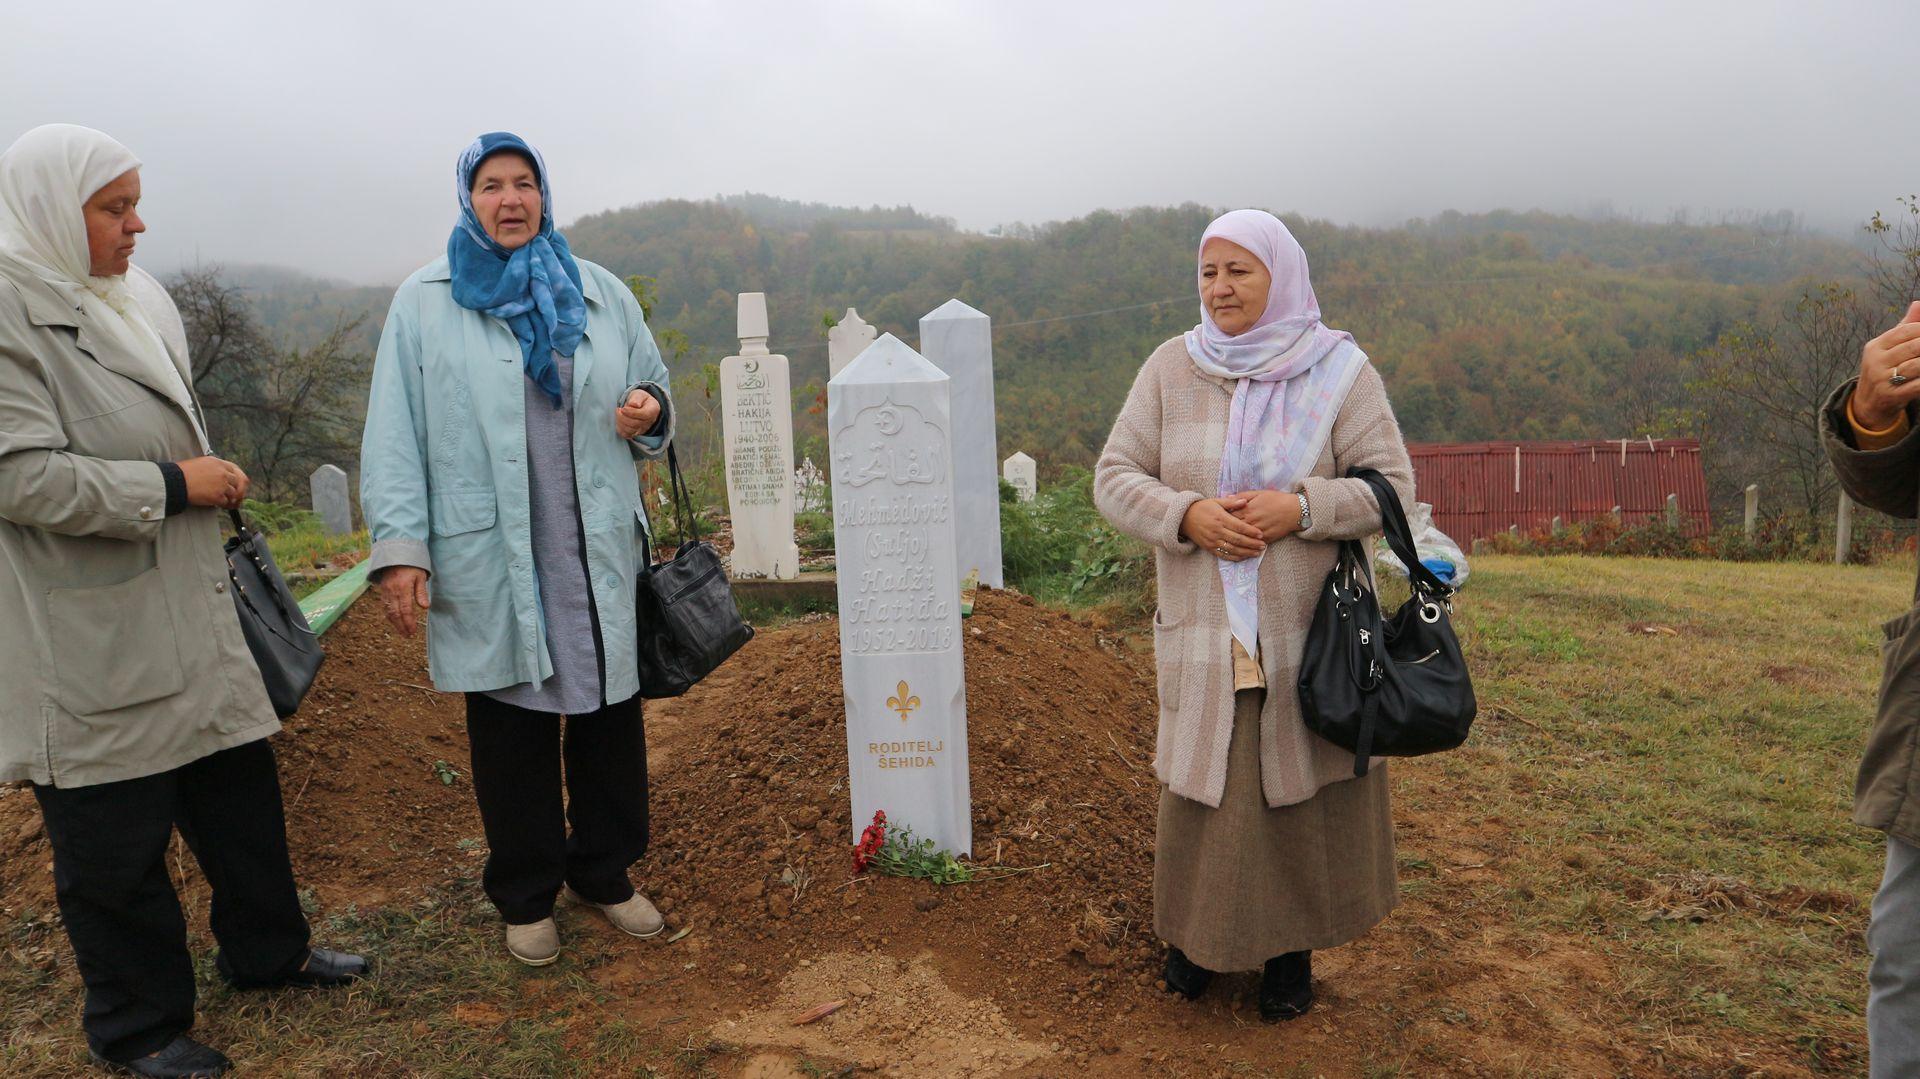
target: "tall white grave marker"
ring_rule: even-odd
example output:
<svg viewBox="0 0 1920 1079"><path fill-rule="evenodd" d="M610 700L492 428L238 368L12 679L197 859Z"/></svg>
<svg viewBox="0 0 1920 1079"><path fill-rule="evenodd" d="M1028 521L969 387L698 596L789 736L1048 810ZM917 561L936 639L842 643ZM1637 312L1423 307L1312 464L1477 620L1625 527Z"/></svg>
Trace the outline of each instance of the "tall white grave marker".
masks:
<svg viewBox="0 0 1920 1079"><path fill-rule="evenodd" d="M828 330L830 378L837 375L869 346L873 343L877 335L876 329L862 320L854 308L849 307L842 318Z"/></svg>
<svg viewBox="0 0 1920 1079"><path fill-rule="evenodd" d="M828 383L828 411L840 627L854 833L884 809L889 821L956 853L971 852L971 831L965 690L956 565L949 377L892 335L884 335Z"/></svg>
<svg viewBox="0 0 1920 1079"><path fill-rule="evenodd" d="M923 356L952 378L955 510L958 523L957 562L962 579L977 569L979 583L996 589L1004 586L999 515L999 460L997 452L990 317L954 298L919 321Z"/></svg>
<svg viewBox="0 0 1920 1079"><path fill-rule="evenodd" d="M1037 493L1037 462L1023 451L1018 451L1003 462L1003 477L1018 493L1019 500L1023 502L1033 501Z"/></svg>
<svg viewBox="0 0 1920 1079"><path fill-rule="evenodd" d="M725 467L733 535L732 571L734 578L797 578L800 559L794 535L792 421L788 359L767 351L768 325L764 293L741 293L738 299L738 332L741 339L741 354L725 358L720 366Z"/></svg>

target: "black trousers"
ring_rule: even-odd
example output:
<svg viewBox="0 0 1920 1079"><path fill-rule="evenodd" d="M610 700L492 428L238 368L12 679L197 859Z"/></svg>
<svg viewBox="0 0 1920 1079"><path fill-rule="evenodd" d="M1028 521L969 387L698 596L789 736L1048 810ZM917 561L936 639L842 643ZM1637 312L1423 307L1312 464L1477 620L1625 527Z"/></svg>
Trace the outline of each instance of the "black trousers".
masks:
<svg viewBox="0 0 1920 1079"><path fill-rule="evenodd" d="M271 983L302 966L308 954L309 929L299 903L288 852L279 780L272 750L264 739L221 751L167 772L137 779L75 788L34 787L52 850L57 900L86 990L83 1026L93 1052L123 1063L158 1050L194 1023L195 985L184 916L167 870L166 856L176 826L188 844L212 889L211 927L219 947L218 968L240 985Z"/></svg>
<svg viewBox="0 0 1920 1079"><path fill-rule="evenodd" d="M560 716L509 705L482 694L467 695L472 780L490 852L483 875L484 890L508 924L528 924L550 917L562 883L592 902L619 903L634 894L626 871L645 854L649 841L648 785L640 697L566 720L563 739ZM562 759L566 796L563 809Z"/></svg>

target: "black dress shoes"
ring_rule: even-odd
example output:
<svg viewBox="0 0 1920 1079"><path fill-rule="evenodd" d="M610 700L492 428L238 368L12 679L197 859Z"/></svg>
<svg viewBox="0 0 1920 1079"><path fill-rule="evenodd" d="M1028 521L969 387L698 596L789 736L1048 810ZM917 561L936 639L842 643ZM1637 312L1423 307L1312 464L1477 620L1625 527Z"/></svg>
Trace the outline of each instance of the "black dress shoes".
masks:
<svg viewBox="0 0 1920 1079"><path fill-rule="evenodd" d="M1169 946L1163 975L1169 991L1176 992L1189 1000L1195 1000L1203 994L1212 980L1213 972L1192 963L1179 948Z"/></svg>
<svg viewBox="0 0 1920 1079"><path fill-rule="evenodd" d="M368 961L362 956L322 949L312 949L307 962L302 968L286 976L284 984L302 987L325 988L347 984L365 977L369 970Z"/></svg>
<svg viewBox="0 0 1920 1079"><path fill-rule="evenodd" d="M197 1079L224 1075L231 1067L231 1061L221 1053L182 1034L155 1053L127 1062L118 1062L90 1053L93 1063L111 1072L157 1079Z"/></svg>
<svg viewBox="0 0 1920 1079"><path fill-rule="evenodd" d="M369 963L361 956L316 948L310 950L307 958L300 968L273 978L261 980L244 980L235 976L223 953L216 957L216 968L223 978L236 989L266 989L283 987L328 988L342 985L364 978L369 970Z"/></svg>
<svg viewBox="0 0 1920 1079"><path fill-rule="evenodd" d="M1271 959L1265 964L1258 994L1258 1008L1263 1020L1282 1021L1299 1017L1309 1010L1313 1002L1311 983L1311 951L1297 951Z"/></svg>

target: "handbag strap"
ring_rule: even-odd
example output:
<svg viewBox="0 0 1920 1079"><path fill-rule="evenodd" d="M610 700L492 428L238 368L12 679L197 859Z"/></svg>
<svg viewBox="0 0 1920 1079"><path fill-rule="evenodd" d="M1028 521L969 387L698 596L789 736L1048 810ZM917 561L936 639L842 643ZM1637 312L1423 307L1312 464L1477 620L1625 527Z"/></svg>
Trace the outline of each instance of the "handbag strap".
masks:
<svg viewBox="0 0 1920 1079"><path fill-rule="evenodd" d="M694 511L690 492L677 462L677 455L673 445L670 441L665 449L669 470L669 488L671 505L683 539L689 538L695 543L700 540L696 515ZM644 566L652 566L651 535L646 529L642 532Z"/></svg>
<svg viewBox="0 0 1920 1079"><path fill-rule="evenodd" d="M1363 692L1361 718L1356 737L1354 774L1356 778L1365 777L1368 772L1372 745L1374 740L1380 703L1378 692Z"/></svg>
<svg viewBox="0 0 1920 1079"><path fill-rule="evenodd" d="M1349 470L1348 476L1366 482L1373 494L1381 512L1383 531L1391 549L1404 565L1416 589L1445 598L1451 596L1453 590L1419 561L1410 525L1398 494L1381 473L1373 469L1355 468Z"/></svg>

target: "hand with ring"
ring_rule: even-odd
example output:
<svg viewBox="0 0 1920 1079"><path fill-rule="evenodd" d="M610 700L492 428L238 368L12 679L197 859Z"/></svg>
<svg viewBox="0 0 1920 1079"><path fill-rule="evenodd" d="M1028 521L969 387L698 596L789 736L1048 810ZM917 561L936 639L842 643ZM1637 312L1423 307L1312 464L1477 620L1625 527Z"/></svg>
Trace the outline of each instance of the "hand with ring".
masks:
<svg viewBox="0 0 1920 1079"><path fill-rule="evenodd" d="M250 491L250 479L237 465L213 456L205 456L177 462L186 484L188 505L226 509L237 509Z"/></svg>
<svg viewBox="0 0 1920 1079"><path fill-rule="evenodd" d="M1859 380L1850 403L1854 420L1868 430L1883 430L1894 425L1903 411L1920 396L1920 301L1914 301L1900 323L1867 343L1863 349Z"/></svg>
<svg viewBox="0 0 1920 1079"><path fill-rule="evenodd" d="M1244 508L1248 500L1244 496L1235 495L1222 498L1200 500L1191 505L1184 516L1180 532L1186 539L1224 561L1239 561L1259 555L1266 547L1258 527L1235 516L1235 512Z"/></svg>

